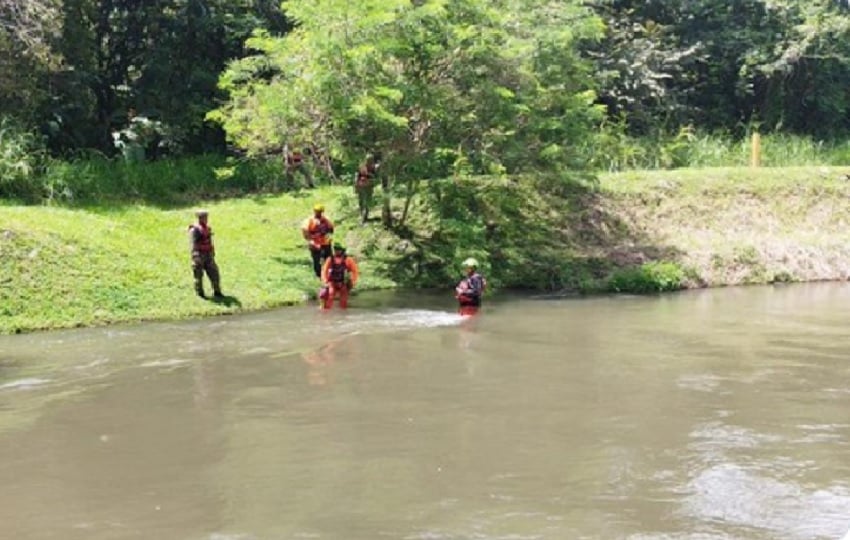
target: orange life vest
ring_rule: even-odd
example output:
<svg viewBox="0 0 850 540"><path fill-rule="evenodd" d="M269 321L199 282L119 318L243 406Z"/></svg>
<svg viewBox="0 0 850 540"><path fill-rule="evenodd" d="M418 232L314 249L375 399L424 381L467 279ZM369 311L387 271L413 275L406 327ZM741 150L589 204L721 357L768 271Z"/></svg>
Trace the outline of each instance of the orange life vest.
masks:
<svg viewBox="0 0 850 540"><path fill-rule="evenodd" d="M308 226L308 233L315 239L321 239L329 234L333 232L333 228L328 219L323 216L319 218L312 217Z"/></svg>

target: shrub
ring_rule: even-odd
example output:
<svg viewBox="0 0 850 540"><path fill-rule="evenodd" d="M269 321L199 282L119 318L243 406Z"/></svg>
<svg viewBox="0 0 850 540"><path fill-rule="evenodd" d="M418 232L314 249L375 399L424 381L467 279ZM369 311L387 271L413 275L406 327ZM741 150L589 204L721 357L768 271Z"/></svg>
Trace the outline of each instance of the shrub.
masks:
<svg viewBox="0 0 850 540"><path fill-rule="evenodd" d="M40 179L42 190L48 200L56 200L94 203L109 201L145 201L157 203L180 204L198 199L260 192L282 188L280 167L271 161L235 159L212 155L201 155L163 159L154 161L129 161L93 155L71 161L49 160Z"/></svg>
<svg viewBox="0 0 850 540"><path fill-rule="evenodd" d="M624 268L616 271L608 278L608 291L641 294L673 291L682 289L687 273L677 264L673 262L653 261L637 267Z"/></svg>
<svg viewBox="0 0 850 540"><path fill-rule="evenodd" d="M43 195L43 191L39 176L46 154L43 147L36 136L25 131L7 117L0 117L0 197L20 199L30 202L40 200Z"/></svg>

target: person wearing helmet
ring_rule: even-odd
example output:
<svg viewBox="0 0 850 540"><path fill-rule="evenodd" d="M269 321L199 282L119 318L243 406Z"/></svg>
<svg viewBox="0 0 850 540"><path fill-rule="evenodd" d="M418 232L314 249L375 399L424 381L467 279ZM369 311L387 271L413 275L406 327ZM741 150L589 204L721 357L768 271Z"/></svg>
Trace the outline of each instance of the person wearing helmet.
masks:
<svg viewBox="0 0 850 540"><path fill-rule="evenodd" d="M476 259L472 258L467 258L462 264L465 275L455 288L455 296L459 304L459 313L465 316L474 315L480 309L481 303L481 298L486 288L486 280L477 270L479 265Z"/></svg>
<svg viewBox="0 0 850 540"><path fill-rule="evenodd" d="M346 247L335 243L333 250L333 255L325 261L322 270L322 276L323 290L320 294L321 305L322 309L329 309L333 307L334 298L339 296L339 307L343 309L347 308L349 293L354 287L359 277L359 271L355 260L346 254Z"/></svg>
<svg viewBox="0 0 850 540"><path fill-rule="evenodd" d="M208 224L208 210L196 210L197 223L188 226L190 246L195 292L200 298L206 298L203 285L203 276L205 272L213 286L214 298L218 299L223 297L220 286L220 272L215 260L215 250L212 238L213 233L211 228Z"/></svg>
<svg viewBox="0 0 850 540"><path fill-rule="evenodd" d="M308 246L311 255L314 273L317 277L321 277L321 269L323 264L331 254L331 236L334 231L334 225L324 214L325 209L323 204L318 203L313 206L313 215L305 221L302 227L302 235L308 242Z"/></svg>
<svg viewBox="0 0 850 540"><path fill-rule="evenodd" d="M354 177L354 187L358 202L359 212L361 219L361 223L366 223L372 203L375 185L375 180L380 163L380 154L377 153L373 154L369 154L363 164L360 165Z"/></svg>

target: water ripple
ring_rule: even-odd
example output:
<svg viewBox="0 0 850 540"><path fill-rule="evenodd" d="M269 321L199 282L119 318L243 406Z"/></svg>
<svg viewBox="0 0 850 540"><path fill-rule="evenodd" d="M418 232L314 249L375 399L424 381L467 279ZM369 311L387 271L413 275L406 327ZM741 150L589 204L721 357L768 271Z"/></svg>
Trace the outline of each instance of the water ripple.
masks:
<svg viewBox="0 0 850 540"><path fill-rule="evenodd" d="M5 383L0 385L0 391L9 390L24 390L42 386L51 382L51 379L31 378L25 378Z"/></svg>
<svg viewBox="0 0 850 540"><path fill-rule="evenodd" d="M847 527L847 511L850 506L850 490L843 486L808 491L801 485L763 476L736 464L727 463L705 469L688 483L690 493L682 502L681 513L691 518L765 530L773 533L775 537L805 540L817 538L838 538Z"/></svg>

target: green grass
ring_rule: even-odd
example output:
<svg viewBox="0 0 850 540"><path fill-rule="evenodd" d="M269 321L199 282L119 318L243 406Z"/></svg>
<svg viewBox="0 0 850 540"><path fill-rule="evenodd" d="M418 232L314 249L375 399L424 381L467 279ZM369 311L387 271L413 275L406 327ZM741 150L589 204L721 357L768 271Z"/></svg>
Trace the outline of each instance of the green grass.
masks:
<svg viewBox="0 0 850 540"><path fill-rule="evenodd" d="M698 167L668 170L635 170L604 174L600 176L601 187L608 191L620 193L630 193L654 191L684 193L695 195L703 193L749 193L776 194L780 192L790 192L798 194L807 191L817 194L825 191L846 189L850 167L810 166L788 166L784 167Z"/></svg>
<svg viewBox="0 0 850 540"><path fill-rule="evenodd" d="M585 143L583 151L594 168L601 171L614 171L717 167L747 167L751 162L751 136L735 137L722 133L704 133L685 127L677 133L645 137L636 137L626 134L623 126L616 124L605 126ZM826 141L782 133L766 133L761 135L761 165L767 167L821 166L850 166L850 141Z"/></svg>
<svg viewBox="0 0 850 540"><path fill-rule="evenodd" d="M224 290L229 300L220 304L196 298L193 291L186 228L194 219L191 207L161 210L153 207L131 205L109 209L101 208L75 209L48 207L0 206L0 333L154 319L174 319L222 314L300 303L314 295L318 285L299 228L316 199L327 203L329 216L335 218L340 189L324 188L305 196L273 196L226 200L208 203ZM393 284L372 272L368 261L362 261L362 288L384 288ZM338 222L336 238L347 241L353 220Z"/></svg>

